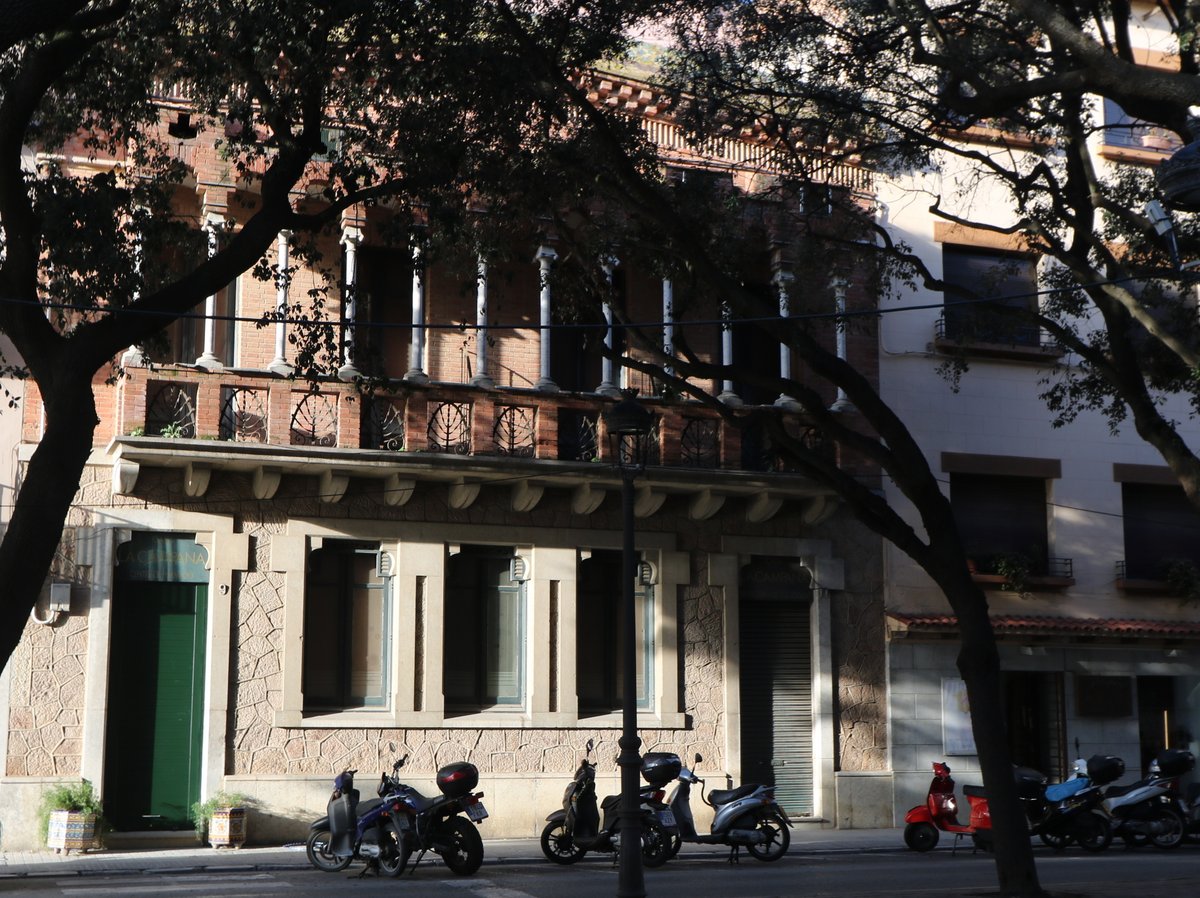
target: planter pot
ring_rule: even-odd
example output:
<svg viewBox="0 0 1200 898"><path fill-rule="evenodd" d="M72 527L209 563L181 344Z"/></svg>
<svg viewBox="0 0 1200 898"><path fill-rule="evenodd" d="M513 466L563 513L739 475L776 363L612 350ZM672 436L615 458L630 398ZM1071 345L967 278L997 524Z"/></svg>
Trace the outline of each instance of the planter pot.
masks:
<svg viewBox="0 0 1200 898"><path fill-rule="evenodd" d="M97 815L63 810L57 810L50 813L47 838L47 846L59 852L74 850L84 851L100 847L97 819Z"/></svg>
<svg viewBox="0 0 1200 898"><path fill-rule="evenodd" d="M227 847L240 848L246 840L247 830L247 822L246 809L242 807L217 808L213 813L208 826L208 839L211 846L215 848Z"/></svg>

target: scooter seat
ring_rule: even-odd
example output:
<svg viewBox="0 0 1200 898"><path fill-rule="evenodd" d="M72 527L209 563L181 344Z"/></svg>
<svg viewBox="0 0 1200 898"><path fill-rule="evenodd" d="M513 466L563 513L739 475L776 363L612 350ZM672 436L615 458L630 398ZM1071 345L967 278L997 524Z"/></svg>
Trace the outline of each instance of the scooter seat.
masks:
<svg viewBox="0 0 1200 898"><path fill-rule="evenodd" d="M985 798L987 797L985 788L983 786L969 785L965 785L962 790L964 795L977 798Z"/></svg>
<svg viewBox="0 0 1200 898"><path fill-rule="evenodd" d="M1106 799L1116 798L1127 794L1146 785L1145 781L1141 781L1134 783L1121 786L1111 786L1106 789L1104 793Z"/></svg>
<svg viewBox="0 0 1200 898"><path fill-rule="evenodd" d="M746 784L731 790L713 790L708 793L708 797L713 805L720 805L732 802L752 794L759 786L756 784Z"/></svg>

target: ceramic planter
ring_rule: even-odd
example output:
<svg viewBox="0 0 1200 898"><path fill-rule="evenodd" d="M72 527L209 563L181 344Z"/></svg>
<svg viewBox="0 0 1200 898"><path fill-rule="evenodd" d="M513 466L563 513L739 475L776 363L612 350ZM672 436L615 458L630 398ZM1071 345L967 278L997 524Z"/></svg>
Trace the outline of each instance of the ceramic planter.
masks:
<svg viewBox="0 0 1200 898"><path fill-rule="evenodd" d="M215 848L227 847L240 848L246 840L247 830L247 824L246 809L242 807L225 807L214 810L208 825L208 839L211 846Z"/></svg>
<svg viewBox="0 0 1200 898"><path fill-rule="evenodd" d="M97 818L96 814L85 813L63 810L57 810L50 813L47 837L47 846L59 852L74 850L84 851L100 847Z"/></svg>

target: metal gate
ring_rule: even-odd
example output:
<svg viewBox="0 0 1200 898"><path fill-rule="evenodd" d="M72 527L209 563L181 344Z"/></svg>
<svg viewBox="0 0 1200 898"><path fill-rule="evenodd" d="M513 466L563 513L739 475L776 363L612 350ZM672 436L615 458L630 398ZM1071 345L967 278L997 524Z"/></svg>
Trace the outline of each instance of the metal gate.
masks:
<svg viewBox="0 0 1200 898"><path fill-rule="evenodd" d="M809 575L793 563L759 562L745 567L741 578L739 624L741 645L739 658L741 715L742 781L775 785L777 800L791 816L811 816L814 812L813 785L813 720L811 650L811 595Z"/></svg>

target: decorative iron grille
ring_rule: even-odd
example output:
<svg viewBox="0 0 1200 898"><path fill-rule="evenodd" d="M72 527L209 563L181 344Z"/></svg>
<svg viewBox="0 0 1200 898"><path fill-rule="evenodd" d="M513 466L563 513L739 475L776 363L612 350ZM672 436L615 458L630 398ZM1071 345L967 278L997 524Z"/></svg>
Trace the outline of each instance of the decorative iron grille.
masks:
<svg viewBox="0 0 1200 898"><path fill-rule="evenodd" d="M429 451L462 455L470 455L471 448L470 403L444 402L435 406L429 417L427 429L427 442Z"/></svg>
<svg viewBox="0 0 1200 898"><path fill-rule="evenodd" d="M493 430L493 437L497 452L502 455L527 458L532 458L535 454L535 409L530 407L514 406L507 406L499 409Z"/></svg>
<svg viewBox="0 0 1200 898"><path fill-rule="evenodd" d="M337 445L337 400L335 395L319 393L305 393L295 402L290 425L290 443L294 445L333 447Z"/></svg>
<svg viewBox="0 0 1200 898"><path fill-rule="evenodd" d="M681 435L680 446L682 464L689 467L714 468L719 467L719 425L715 419L689 419L685 425Z"/></svg>
<svg viewBox="0 0 1200 898"><path fill-rule="evenodd" d="M267 442L267 402L268 390L260 388L234 387L222 387L222 400L219 425L219 437L223 440L263 443Z"/></svg>
<svg viewBox="0 0 1200 898"><path fill-rule="evenodd" d="M145 427L145 433L149 436L163 436L181 438L194 438L196 434L196 405L197 385L193 383L179 383L158 381L149 383Z"/></svg>
<svg viewBox="0 0 1200 898"><path fill-rule="evenodd" d="M385 397L375 397L365 406L366 418L364 430L364 448L398 451L406 448L405 409L404 402Z"/></svg>
<svg viewBox="0 0 1200 898"><path fill-rule="evenodd" d="M569 409L560 409L558 415L558 456L559 460L580 461L595 461L598 457L598 414Z"/></svg>

